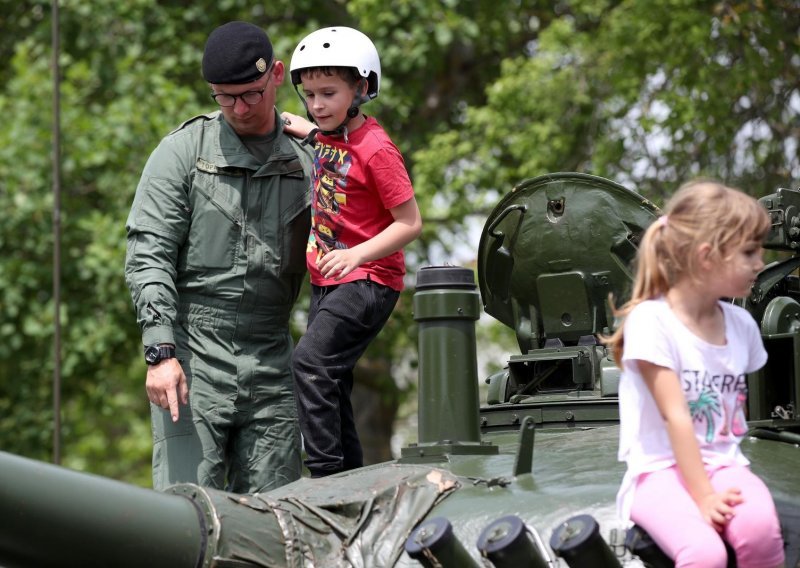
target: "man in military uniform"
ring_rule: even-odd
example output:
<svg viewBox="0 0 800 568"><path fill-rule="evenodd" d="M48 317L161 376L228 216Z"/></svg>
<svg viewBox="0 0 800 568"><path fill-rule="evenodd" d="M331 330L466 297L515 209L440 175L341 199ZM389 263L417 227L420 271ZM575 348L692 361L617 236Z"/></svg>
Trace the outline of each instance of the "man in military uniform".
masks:
<svg viewBox="0 0 800 568"><path fill-rule="evenodd" d="M233 21L214 30L207 39L201 69L221 110L190 119L163 139L146 163L126 225L127 233L126 277L142 333L147 369L146 388L151 404L153 436L153 485L158 491L178 482L190 482L240 493L264 492L299 478L301 470L300 443L293 392L289 317L305 276L305 250L310 224L310 192L311 150L283 131L283 124L275 107L276 89L284 81L284 64L275 59L269 38L259 26Z"/></svg>

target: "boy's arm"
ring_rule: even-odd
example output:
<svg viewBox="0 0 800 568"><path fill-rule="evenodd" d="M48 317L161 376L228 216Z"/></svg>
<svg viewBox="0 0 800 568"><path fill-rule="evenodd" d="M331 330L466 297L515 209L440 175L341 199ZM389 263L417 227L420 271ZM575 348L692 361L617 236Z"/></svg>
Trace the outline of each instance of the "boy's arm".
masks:
<svg viewBox="0 0 800 568"><path fill-rule="evenodd" d="M284 131L299 138L305 138L317 126L305 118L295 114L284 111L281 113L281 117L284 123Z"/></svg>
<svg viewBox="0 0 800 568"><path fill-rule="evenodd" d="M711 484L704 466L695 433L691 414L676 373L671 369L642 360L637 360L639 370L658 407L665 424L677 465L689 493L697 505L706 521L719 530L728 522L734 513L733 506L743 501L737 489L728 489L721 493L717 493Z"/></svg>
<svg viewBox="0 0 800 568"><path fill-rule="evenodd" d="M353 249L360 249L359 253L363 258L362 263L382 258L402 248L419 236L422 226L421 215L415 198L411 196L409 200L389 210L394 220L389 226L372 238L358 245Z"/></svg>
<svg viewBox="0 0 800 568"><path fill-rule="evenodd" d="M340 279L362 264L385 257L403 247L414 240L421 232L422 224L420 212L415 198L411 196L409 200L389 210L394 220L389 226L372 238L349 249L334 249L320 258L317 264L324 277Z"/></svg>

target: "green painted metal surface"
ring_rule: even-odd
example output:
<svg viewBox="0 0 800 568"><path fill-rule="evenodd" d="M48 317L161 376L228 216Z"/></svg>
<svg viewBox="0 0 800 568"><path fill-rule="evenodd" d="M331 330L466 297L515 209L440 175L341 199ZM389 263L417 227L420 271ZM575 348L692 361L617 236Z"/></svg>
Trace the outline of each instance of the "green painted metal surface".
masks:
<svg viewBox="0 0 800 568"><path fill-rule="evenodd" d="M631 277L629 265L634 256L641 233L657 217L658 209L651 202L618 184L596 176L568 172L549 174L521 182L502 198L489 216L479 244L478 263L480 290L486 312L515 331L523 355L530 350L543 347L547 339L559 339L568 342L603 331L613 322L606 305L609 292L621 299L625 297Z"/></svg>
<svg viewBox="0 0 800 568"><path fill-rule="evenodd" d="M480 443L480 434L477 412L479 407L475 323L480 317L480 299L472 270L455 267L431 267L418 272L417 289L413 299L414 318L419 327L419 444L453 442Z"/></svg>
<svg viewBox="0 0 800 568"><path fill-rule="evenodd" d="M75 472L55 466L0 452L0 565L6 568L15 567L112 566L122 568L199 566L205 552L203 545L205 528L192 501L183 497L161 494L100 477Z"/></svg>

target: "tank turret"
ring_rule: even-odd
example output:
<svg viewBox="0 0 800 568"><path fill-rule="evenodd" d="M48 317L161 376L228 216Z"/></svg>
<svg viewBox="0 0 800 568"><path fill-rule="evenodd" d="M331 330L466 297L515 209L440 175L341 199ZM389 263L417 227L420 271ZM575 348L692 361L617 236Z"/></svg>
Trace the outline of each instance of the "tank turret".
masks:
<svg viewBox="0 0 800 568"><path fill-rule="evenodd" d="M798 423L798 407L800 392L800 279L797 275L800 259L800 190L781 188L759 200L770 214L772 226L764 245L767 250L777 251L781 258L770 263L760 272L749 296L739 301L760 324L762 338L768 353L768 364L752 375L748 383L749 422L758 436L788 436L796 442L800 441L791 425Z"/></svg>
<svg viewBox="0 0 800 568"><path fill-rule="evenodd" d="M617 394L619 371L597 338L598 334L609 333L614 324L610 297L619 305L627 298L632 278L630 268L643 232L658 215L660 210L646 199L616 183L594 176L576 173L555 173L524 181L503 198L489 216L478 247L478 270L484 310L515 332L521 353L510 358L506 370L489 378L488 407L482 414L484 430L500 429L519 424L526 411L525 401L536 401L531 415L538 425L594 425L618 421Z"/></svg>
<svg viewBox="0 0 800 568"><path fill-rule="evenodd" d="M656 206L634 192L603 178L577 173L557 173L523 181L501 200L488 219L478 249L478 283L472 271L461 267L427 267L419 271L412 309L419 328L419 436L395 460L319 479L303 479L265 494L237 495L181 483L161 493L0 452L0 566L4 568L60 566L104 567L240 568L273 566L422 567L658 567L671 565L646 534L618 523L614 499L625 469L616 459L619 433L617 403L619 373L596 336L615 326L609 296L623 303L631 281L630 265L643 230L660 214ZM795 273L800 263L800 191L781 189L761 201L773 217L773 229L766 245L786 256L765 267L744 304L759 323L771 359L765 368L749 377L751 430L741 446L753 469L769 486L780 514L788 567L800 567L800 423L796 414L800 366L800 283ZM475 329L482 310L512 329L520 348L488 382L487 401L479 402Z"/></svg>
<svg viewBox="0 0 800 568"><path fill-rule="evenodd" d="M631 279L630 264L634 258L642 233L659 214L658 208L646 199L616 183L592 175L573 173L556 173L527 180L517 185L497 205L488 218L479 244L478 267L481 294L486 312L515 331L522 354L549 346L585 343L611 327L613 319L608 302L609 293L619 301L626 296Z"/></svg>

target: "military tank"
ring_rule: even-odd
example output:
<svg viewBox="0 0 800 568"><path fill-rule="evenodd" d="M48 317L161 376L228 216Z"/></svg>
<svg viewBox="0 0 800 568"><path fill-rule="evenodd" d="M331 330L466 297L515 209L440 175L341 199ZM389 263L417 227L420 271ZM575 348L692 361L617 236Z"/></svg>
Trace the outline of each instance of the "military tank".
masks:
<svg viewBox="0 0 800 568"><path fill-rule="evenodd" d="M479 242L477 284L472 270L453 266L428 266L418 271L412 309L419 328L419 397L418 440L403 448L398 459L320 479L303 479L268 493L239 495L188 484L176 485L161 493L0 452L0 568L63 566L218 568L337 566L518 567L672 566L642 530L621 525L615 514L615 496L625 468L617 461L619 372L596 336L609 331L614 323L608 297L624 300L631 282L630 264L644 229L659 215L656 205L610 180L584 174L558 173L523 181L511 190L490 214ZM786 256L764 268L749 297L741 302L759 322L770 360L765 368L749 377L749 433L742 446L755 471L768 483L779 509L789 568L800 566L800 425L796 412L800 387L800 283L794 274L800 262L800 191L781 189L761 200L774 221L767 245ZM479 401L475 323L484 311L513 330L521 352L510 357L502 371L487 378L486 401Z"/></svg>

